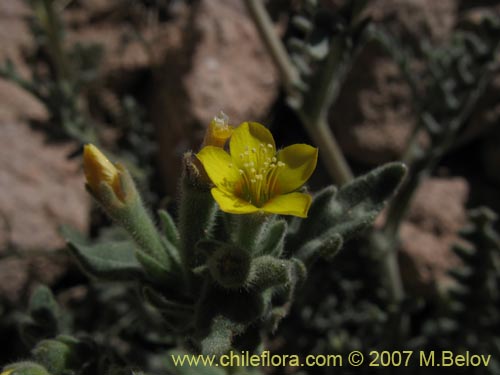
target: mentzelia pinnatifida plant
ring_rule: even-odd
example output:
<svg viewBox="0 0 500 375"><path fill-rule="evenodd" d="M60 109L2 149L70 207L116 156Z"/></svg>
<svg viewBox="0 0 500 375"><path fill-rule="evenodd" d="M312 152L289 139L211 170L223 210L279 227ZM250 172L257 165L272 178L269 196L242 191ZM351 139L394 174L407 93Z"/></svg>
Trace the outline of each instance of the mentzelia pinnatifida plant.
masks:
<svg viewBox="0 0 500 375"><path fill-rule="evenodd" d="M220 115L210 123L201 149L197 154L187 153L184 158L184 171L179 185L180 194L176 219L163 209L157 213L162 226L160 231L145 206L130 174L121 164L110 162L93 144L84 147L84 168L88 191L110 217L130 235L130 240L123 241L90 243L74 235L67 234L71 252L86 272L97 279L134 283L144 302L161 316L164 330L161 334L175 337L178 347L193 353L221 355L232 350L258 352L264 349L263 340L267 334L275 330L280 320L287 315L297 288L304 282L311 267L319 259L331 260L346 241L370 226L405 174L405 167L399 163L387 164L353 180L339 190L330 185L312 196L304 186L316 168L319 149L305 144L297 144L279 149L270 131L262 125L254 122L246 122L236 127L229 125L226 116ZM65 371L67 366L79 373L78 366L90 360L73 355L72 361L58 367ZM50 361L39 355L36 363L50 368Z"/></svg>

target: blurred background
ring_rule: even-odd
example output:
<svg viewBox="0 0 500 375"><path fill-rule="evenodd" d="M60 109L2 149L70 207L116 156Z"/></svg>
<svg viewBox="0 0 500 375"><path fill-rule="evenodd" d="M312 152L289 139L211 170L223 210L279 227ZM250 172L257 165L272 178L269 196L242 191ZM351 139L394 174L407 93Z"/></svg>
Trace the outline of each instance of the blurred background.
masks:
<svg viewBox="0 0 500 375"><path fill-rule="evenodd" d="M500 207L500 79L498 47L500 2L484 0L377 0L368 2L276 0L264 2L276 36L285 43L290 64L299 78L291 84L275 60L243 0L5 0L0 2L0 339L0 363L17 360L29 354L29 347L19 338L18 327L35 284L48 284L59 302L71 313L76 332L84 332L103 342L108 340L131 365L154 367L148 353L175 346L174 342L146 339L147 328L117 319L131 310L125 292L118 287L93 285L69 257L58 228L66 224L95 239L116 235L85 191L81 162L82 145L89 142L99 145L114 160L122 160L132 171L150 208L165 207L175 213L175 199L183 152L198 149L208 122L223 109L234 126L244 121L258 121L270 127L280 146L297 143L317 144L318 136L304 117L320 88L325 67L332 67L336 93L327 103L326 121L355 176L387 162L405 159L416 177L403 218L398 224L395 244L405 296L402 303L406 324L405 334L394 337L386 323L392 307L380 271L373 268L373 237L352 241L331 264L322 264L298 295L295 307L267 343L273 352L315 354L387 348L428 350L450 348L494 355L493 367L478 370L466 369L464 373L498 373L500 369L500 248L495 217ZM323 157L309 185L311 192L337 182ZM293 373L296 369L273 369L274 373ZM384 213L375 226L384 227ZM329 59L344 55L340 64Z"/></svg>

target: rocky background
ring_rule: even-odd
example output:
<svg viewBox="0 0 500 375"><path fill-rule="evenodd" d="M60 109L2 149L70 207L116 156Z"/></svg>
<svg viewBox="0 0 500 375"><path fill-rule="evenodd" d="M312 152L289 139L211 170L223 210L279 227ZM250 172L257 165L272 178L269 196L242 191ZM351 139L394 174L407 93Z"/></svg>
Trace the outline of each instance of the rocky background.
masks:
<svg viewBox="0 0 500 375"><path fill-rule="evenodd" d="M168 10L162 11L138 2L122 0L88 0L72 2L63 13L67 27L67 43L98 43L104 52L96 88L100 93L100 99L91 110L98 111L102 108L112 112L120 93L130 93L143 106L146 118L154 130L157 147L153 187L163 196L174 198L182 153L198 146L205 126L220 109L225 110L234 125L249 119L269 123L279 115L282 100L279 77L242 2L233 0L166 1ZM70 225L83 232L91 230L92 205L84 189L80 158L67 158L76 145L69 141L51 141L45 130L31 124L47 120L46 109L38 100L9 81L0 79L0 300L4 309L24 304L33 285L40 282L56 287L79 272L64 253L64 243L58 233L60 225ZM431 297L447 280L446 271L458 262L448 248L457 240L456 233L464 224L466 207L488 205L497 211L500 207L500 150L498 146L500 139L500 74L498 74L474 115L467 131L445 159L436 174L423 183L415 198L409 215L402 227L401 260L406 287L414 293ZM380 48L368 45L357 59L330 116L331 126L348 158L358 172L388 161L400 159L415 120L411 107L410 92L397 67ZM483 12L500 12L500 7L493 1L442 0L376 0L369 5L369 12L375 22L383 24L408 44L416 44L424 37L438 44L445 42L460 22L475 22ZM35 45L26 21L31 9L21 0L0 1L0 62L9 58L24 77L31 74L24 58ZM277 32L283 33L287 15L277 11L275 17ZM288 124L279 124L278 134L286 133ZM115 134L111 128L106 141L111 143ZM324 1L333 7L336 1ZM325 173L319 168L317 174Z"/></svg>

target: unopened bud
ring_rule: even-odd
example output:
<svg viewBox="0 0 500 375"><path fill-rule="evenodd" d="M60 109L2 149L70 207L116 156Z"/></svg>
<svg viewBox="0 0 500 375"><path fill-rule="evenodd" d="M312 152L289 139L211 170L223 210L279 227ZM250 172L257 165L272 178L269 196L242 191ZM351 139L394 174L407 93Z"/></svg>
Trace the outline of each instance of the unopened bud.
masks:
<svg viewBox="0 0 500 375"><path fill-rule="evenodd" d="M220 111L218 115L214 117L208 126L204 139L202 146L202 148L206 146L224 147L225 143L231 136L234 128L229 124L229 118L224 112Z"/></svg>
<svg viewBox="0 0 500 375"><path fill-rule="evenodd" d="M84 171L88 187L93 194L98 197L100 195L101 187L103 183L109 186L113 192L120 201L124 201L125 194L121 185L120 176L121 171L111 162L106 157L98 148L91 144L84 145L83 163Z"/></svg>
<svg viewBox="0 0 500 375"><path fill-rule="evenodd" d="M32 362L19 362L12 364L5 367L0 375L51 375L44 367L36 363Z"/></svg>

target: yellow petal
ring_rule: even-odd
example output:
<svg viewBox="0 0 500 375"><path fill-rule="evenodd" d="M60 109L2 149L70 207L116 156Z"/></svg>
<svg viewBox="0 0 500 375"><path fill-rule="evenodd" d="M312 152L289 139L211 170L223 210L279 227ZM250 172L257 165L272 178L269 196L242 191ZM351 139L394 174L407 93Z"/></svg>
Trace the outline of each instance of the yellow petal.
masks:
<svg viewBox="0 0 500 375"><path fill-rule="evenodd" d="M306 218L312 199L310 195L308 194L296 192L293 192L288 194L283 195L279 195L273 198L265 204L261 209L266 212L284 215L291 215Z"/></svg>
<svg viewBox="0 0 500 375"><path fill-rule="evenodd" d="M196 155L202 164L211 181L219 188L225 191L230 192L234 190L234 187L239 178L239 173L237 167L232 164L233 162L229 154L219 147L211 146L206 146Z"/></svg>
<svg viewBox="0 0 500 375"><path fill-rule="evenodd" d="M316 167L318 155L318 149L314 147L304 144L294 144L283 149L278 152L277 159L286 165L280 167L277 177L276 193L281 194L287 193L295 190L302 186L309 178L315 169Z"/></svg>
<svg viewBox="0 0 500 375"><path fill-rule="evenodd" d="M240 155L245 155L245 151L252 155L252 150L258 151L262 146L266 148L270 156L274 156L275 151L275 143L271 132L261 124L253 122L244 122L234 130L230 140L230 152L236 164L240 166L245 162L245 158L241 158Z"/></svg>
<svg viewBox="0 0 500 375"><path fill-rule="evenodd" d="M1 373L0 375L10 375L14 370L15 369L10 369L8 370L7 370Z"/></svg>
<svg viewBox="0 0 500 375"><path fill-rule="evenodd" d="M237 214L245 214L252 213L260 211L260 209L249 203L237 197L217 188L212 188L211 192L213 197L219 205L221 210L228 213Z"/></svg>

